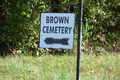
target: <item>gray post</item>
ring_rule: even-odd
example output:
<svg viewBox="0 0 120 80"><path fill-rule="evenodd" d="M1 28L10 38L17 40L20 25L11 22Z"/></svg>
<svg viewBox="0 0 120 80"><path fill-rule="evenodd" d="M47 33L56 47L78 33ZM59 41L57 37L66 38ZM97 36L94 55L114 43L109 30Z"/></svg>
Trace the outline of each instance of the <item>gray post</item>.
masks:
<svg viewBox="0 0 120 80"><path fill-rule="evenodd" d="M82 33L81 35L82 31L82 4L83 6L82 0L78 0L79 4L79 8L78 21L78 39L77 52L77 67L76 76L76 80L80 80L80 61L81 47L81 42L82 38L81 40L82 36L81 38Z"/></svg>

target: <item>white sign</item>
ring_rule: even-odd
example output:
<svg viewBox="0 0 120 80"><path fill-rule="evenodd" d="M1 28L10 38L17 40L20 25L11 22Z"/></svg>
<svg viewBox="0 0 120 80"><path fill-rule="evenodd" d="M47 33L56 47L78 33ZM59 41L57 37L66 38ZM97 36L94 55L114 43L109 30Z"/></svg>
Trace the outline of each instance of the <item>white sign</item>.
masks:
<svg viewBox="0 0 120 80"><path fill-rule="evenodd" d="M54 48L59 49L57 48L68 49L73 49L74 39L74 34L75 18L75 13L41 13L41 17L40 30L40 34L39 47L42 48Z"/></svg>

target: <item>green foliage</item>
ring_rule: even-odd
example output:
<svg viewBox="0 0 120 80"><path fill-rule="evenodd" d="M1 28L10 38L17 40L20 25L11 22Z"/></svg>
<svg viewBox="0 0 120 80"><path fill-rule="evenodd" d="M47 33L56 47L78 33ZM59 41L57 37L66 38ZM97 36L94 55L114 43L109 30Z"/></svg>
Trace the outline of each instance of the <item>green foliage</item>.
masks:
<svg viewBox="0 0 120 80"><path fill-rule="evenodd" d="M38 1L31 0L25 1L27 0L6 0L6 2L3 2L1 6L2 6L3 11L2 11L1 15L4 16L5 21L3 22L4 24L0 26L0 30L1 30L0 32L1 36L0 34L0 39L1 43L7 44L5 45L7 49L4 50L4 47L1 49L1 53L11 53L13 51L22 50L21 52L26 51L30 51L29 55L30 53L31 55L31 51L34 51L35 48L39 51L37 47L38 47L39 33L39 23L40 23L39 19L40 13L41 13L43 9L46 10L43 7L44 6L38 6ZM3 46L5 46L3 45L1 45ZM38 53L37 51L36 53Z"/></svg>
<svg viewBox="0 0 120 80"><path fill-rule="evenodd" d="M77 42L78 24L78 6L58 6L38 5L38 3L41 4L78 4L78 0L52 0L48 1L44 0L2 0L0 3L0 13L1 11L0 20L0 46L0 54L12 53L16 54L16 53L20 54L33 55L40 55L43 53L65 53L69 54L72 53L76 53L77 46ZM83 8L83 14L82 41L82 45L86 44L86 45L90 46L105 47L105 50L114 51L120 51L120 25L119 21L120 21L119 16L120 18L119 10L120 12L120 1L118 0L98 0L100 1L92 0L82 0L84 1ZM58 49L58 50L44 49L39 49L38 46L39 39L40 19L40 13L42 12L72 12L76 13L76 17L75 36L75 49L73 50L64 50ZM84 46L83 50L85 50L87 48ZM93 47L93 49L97 49L95 48Z"/></svg>
<svg viewBox="0 0 120 80"><path fill-rule="evenodd" d="M120 30L119 23L118 23L120 20L119 18L120 16L119 12L120 8L119 9L120 5L120 1L118 0L110 1L106 0L102 0L98 1L90 0L91 1L84 0L83 13L83 30L82 28L83 34L83 41L85 42L87 40L89 44L88 45L103 47L106 49L104 50L115 51L119 51L120 49L117 47L120 47L119 43L120 43L120 37L119 33L120 35Z"/></svg>

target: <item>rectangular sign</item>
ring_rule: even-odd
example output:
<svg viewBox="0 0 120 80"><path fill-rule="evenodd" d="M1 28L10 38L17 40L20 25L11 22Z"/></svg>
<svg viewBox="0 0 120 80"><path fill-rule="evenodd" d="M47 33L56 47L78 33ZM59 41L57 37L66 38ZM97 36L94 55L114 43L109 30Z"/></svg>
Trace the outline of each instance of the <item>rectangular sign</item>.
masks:
<svg viewBox="0 0 120 80"><path fill-rule="evenodd" d="M74 30L75 22L75 13L41 13L41 17L40 30L39 43L39 47L42 48L51 48L60 49L58 48L67 49L73 49L74 39L74 32L75 28Z"/></svg>

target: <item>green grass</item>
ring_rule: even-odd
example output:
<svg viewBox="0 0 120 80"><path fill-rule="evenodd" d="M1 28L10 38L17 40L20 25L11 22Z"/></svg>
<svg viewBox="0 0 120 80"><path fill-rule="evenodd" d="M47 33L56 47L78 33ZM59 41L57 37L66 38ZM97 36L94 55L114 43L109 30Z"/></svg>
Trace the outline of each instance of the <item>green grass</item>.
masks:
<svg viewBox="0 0 120 80"><path fill-rule="evenodd" d="M0 58L0 80L75 80L76 78L76 56L72 56L66 55L60 56L46 55L42 55L44 56L36 57L28 56L14 57L10 57ZM81 54L81 69L80 76L81 80L120 80L120 55L103 55L95 57L96 56Z"/></svg>
<svg viewBox="0 0 120 80"><path fill-rule="evenodd" d="M81 58L81 80L120 80L120 55L108 55L96 56L98 57L93 56L83 55Z"/></svg>

